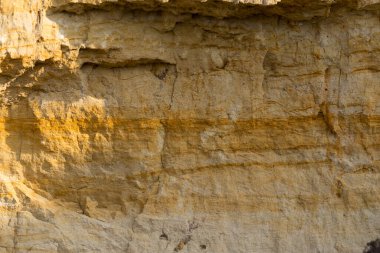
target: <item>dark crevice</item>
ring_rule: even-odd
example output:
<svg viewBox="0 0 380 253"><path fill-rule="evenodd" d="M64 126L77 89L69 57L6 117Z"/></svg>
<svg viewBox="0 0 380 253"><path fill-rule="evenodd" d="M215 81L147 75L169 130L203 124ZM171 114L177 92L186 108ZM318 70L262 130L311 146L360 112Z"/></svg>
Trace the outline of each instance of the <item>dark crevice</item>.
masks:
<svg viewBox="0 0 380 253"><path fill-rule="evenodd" d="M175 66L175 64L164 61L160 59L138 58L140 59L129 59L117 61L111 61L113 60L108 61L108 59L101 59L100 57L100 59L92 61L86 61L81 64L81 68L83 68L87 66L91 66L109 68L122 68L135 67L143 65L158 65ZM166 75L165 71L160 72L162 73L157 72L156 75L160 80L164 79Z"/></svg>
<svg viewBox="0 0 380 253"><path fill-rule="evenodd" d="M363 253L380 253L380 239L375 239L377 240L374 240L370 242L368 242L364 250L363 249Z"/></svg>
<svg viewBox="0 0 380 253"><path fill-rule="evenodd" d="M162 233L159 238L162 240L168 240L169 239L167 234L163 231L162 232Z"/></svg>

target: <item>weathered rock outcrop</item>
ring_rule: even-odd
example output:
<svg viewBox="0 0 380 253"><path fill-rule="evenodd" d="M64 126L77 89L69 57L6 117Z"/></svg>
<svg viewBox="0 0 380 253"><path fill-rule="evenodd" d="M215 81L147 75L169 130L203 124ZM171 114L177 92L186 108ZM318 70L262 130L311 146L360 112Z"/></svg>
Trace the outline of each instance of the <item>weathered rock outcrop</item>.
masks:
<svg viewBox="0 0 380 253"><path fill-rule="evenodd" d="M170 252L261 252L300 252L347 253L362 252L368 243L380 235L380 0L159 0L2 0L0 4L0 131L0 252L118 252L139 253Z"/></svg>

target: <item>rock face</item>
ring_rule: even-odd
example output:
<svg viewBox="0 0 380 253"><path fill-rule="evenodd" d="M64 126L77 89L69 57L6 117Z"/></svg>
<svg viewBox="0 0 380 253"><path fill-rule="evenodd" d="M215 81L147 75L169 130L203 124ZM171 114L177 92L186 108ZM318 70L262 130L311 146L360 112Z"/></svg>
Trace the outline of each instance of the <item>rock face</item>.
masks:
<svg viewBox="0 0 380 253"><path fill-rule="evenodd" d="M113 252L146 253L166 252L255 253L289 252L354 253L361 252L380 235L380 1L374 0L134 0L2 0L0 4L0 167L0 252Z"/></svg>

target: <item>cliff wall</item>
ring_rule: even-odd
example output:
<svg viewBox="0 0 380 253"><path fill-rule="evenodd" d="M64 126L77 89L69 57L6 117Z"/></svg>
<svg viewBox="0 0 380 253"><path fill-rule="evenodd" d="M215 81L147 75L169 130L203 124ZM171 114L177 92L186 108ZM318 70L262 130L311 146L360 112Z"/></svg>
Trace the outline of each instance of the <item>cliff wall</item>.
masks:
<svg viewBox="0 0 380 253"><path fill-rule="evenodd" d="M146 253L166 252L255 253L294 252L353 253L362 252L366 244L380 236L380 1L376 0L193 0L2 0L0 7L0 252L113 252Z"/></svg>

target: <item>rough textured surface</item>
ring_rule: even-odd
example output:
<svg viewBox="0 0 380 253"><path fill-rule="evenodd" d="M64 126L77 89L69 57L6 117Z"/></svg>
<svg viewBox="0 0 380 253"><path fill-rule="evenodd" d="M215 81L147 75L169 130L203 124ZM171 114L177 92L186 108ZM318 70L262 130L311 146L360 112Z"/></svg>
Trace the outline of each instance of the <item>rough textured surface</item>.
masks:
<svg viewBox="0 0 380 253"><path fill-rule="evenodd" d="M0 132L0 252L126 252L130 253L179 252L233 253L238 252L304 252L349 253L369 251L380 233L380 1L376 0L261 0L192 1L188 0L119 0L2 0L0 4Z"/></svg>

